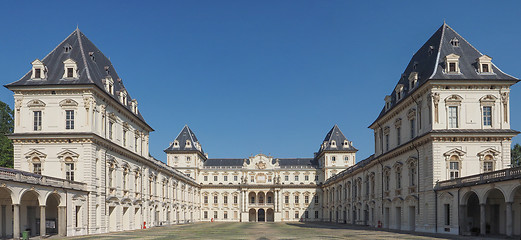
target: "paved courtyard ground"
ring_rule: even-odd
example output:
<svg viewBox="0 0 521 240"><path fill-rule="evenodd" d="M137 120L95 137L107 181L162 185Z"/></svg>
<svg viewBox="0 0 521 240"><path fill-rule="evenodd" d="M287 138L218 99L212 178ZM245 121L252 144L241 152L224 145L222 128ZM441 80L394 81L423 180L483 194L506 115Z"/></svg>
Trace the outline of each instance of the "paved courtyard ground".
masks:
<svg viewBox="0 0 521 240"><path fill-rule="evenodd" d="M385 239L451 239L455 238L460 239L477 239L468 237L441 235L415 235L411 234L376 230L366 227L355 226L340 224L316 223L215 223L200 223L159 227L143 230L128 231L82 237L77 237L72 239L176 239L250 239L254 240L291 239Z"/></svg>

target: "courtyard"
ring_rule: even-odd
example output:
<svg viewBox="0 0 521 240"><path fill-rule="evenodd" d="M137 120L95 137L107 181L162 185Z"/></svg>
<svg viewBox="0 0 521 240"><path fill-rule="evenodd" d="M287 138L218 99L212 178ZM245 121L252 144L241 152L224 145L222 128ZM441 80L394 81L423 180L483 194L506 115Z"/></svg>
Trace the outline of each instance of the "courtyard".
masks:
<svg viewBox="0 0 521 240"><path fill-rule="evenodd" d="M138 230L86 236L72 238L75 239L264 239L370 239L477 239L475 238L458 236L425 234L417 235L409 234L402 232L393 232L376 230L366 227L355 226L342 224L316 223L300 223L296 222L288 223L215 223L200 223L159 227L143 230Z"/></svg>

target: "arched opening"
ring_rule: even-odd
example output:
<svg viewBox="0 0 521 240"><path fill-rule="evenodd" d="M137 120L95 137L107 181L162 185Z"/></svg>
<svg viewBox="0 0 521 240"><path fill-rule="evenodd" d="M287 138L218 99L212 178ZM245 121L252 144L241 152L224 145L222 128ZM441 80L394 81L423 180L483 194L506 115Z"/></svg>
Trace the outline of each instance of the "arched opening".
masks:
<svg viewBox="0 0 521 240"><path fill-rule="evenodd" d="M472 235L476 235L480 234L480 210L479 199L476 193L472 192L470 192L467 197L466 206L464 212L464 221L460 223L460 226L464 232L471 233Z"/></svg>
<svg viewBox="0 0 521 240"><path fill-rule="evenodd" d="M258 203L259 205L263 205L264 204L265 196L264 192L259 192L257 195L258 199Z"/></svg>
<svg viewBox="0 0 521 240"><path fill-rule="evenodd" d="M40 230L40 226L39 224L40 220L40 216L38 194L34 191L26 191L22 196L20 203L20 232L29 231L29 236L35 236L39 235Z"/></svg>
<svg viewBox="0 0 521 240"><path fill-rule="evenodd" d="M506 234L506 218L505 213L506 209L505 198L502 192L498 189L494 189L489 191L486 201L485 217L486 223L486 233L494 235L501 234Z"/></svg>
<svg viewBox="0 0 521 240"><path fill-rule="evenodd" d="M521 186L520 186L515 189L514 190L512 194L512 223L512 230L513 235L520 236L521 236Z"/></svg>
<svg viewBox="0 0 521 240"><path fill-rule="evenodd" d="M12 206L11 192L6 188L4 188L0 187L0 238L4 239L7 238L12 238L13 236L13 224L11 220L13 219Z"/></svg>
<svg viewBox="0 0 521 240"><path fill-rule="evenodd" d="M249 221L251 222L255 222L256 220L256 210L254 209L250 209L249 212Z"/></svg>
<svg viewBox="0 0 521 240"><path fill-rule="evenodd" d="M256 194L254 192L250 192L248 196L249 196L248 199L249 203L251 204L255 204L256 202Z"/></svg>
<svg viewBox="0 0 521 240"><path fill-rule="evenodd" d="M46 234L49 235L54 235L58 234L58 232L59 220L63 220L65 219L58 219L58 207L60 203L60 197L58 194L54 193L50 195L49 195L46 202L46 207L45 212L46 220L45 218L46 224Z"/></svg>
<svg viewBox="0 0 521 240"><path fill-rule="evenodd" d="M274 210L270 208L271 209L267 209L266 214L266 221L269 222L274 222Z"/></svg>
<svg viewBox="0 0 521 240"><path fill-rule="evenodd" d="M266 195L266 203L269 204L273 204L275 200L274 199L274 193L272 192L268 192Z"/></svg>
<svg viewBox="0 0 521 240"><path fill-rule="evenodd" d="M258 210L258 221L260 222L264 222L266 220L265 217L265 210L261 208L261 209Z"/></svg>

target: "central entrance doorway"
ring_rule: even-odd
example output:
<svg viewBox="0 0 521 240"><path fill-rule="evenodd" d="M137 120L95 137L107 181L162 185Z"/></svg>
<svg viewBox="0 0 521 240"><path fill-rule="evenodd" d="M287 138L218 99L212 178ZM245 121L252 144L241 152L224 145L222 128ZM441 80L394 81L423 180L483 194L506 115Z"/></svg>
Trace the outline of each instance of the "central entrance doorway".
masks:
<svg viewBox="0 0 521 240"><path fill-rule="evenodd" d="M261 208L261 209L258 210L258 222L264 222L265 220L265 210Z"/></svg>

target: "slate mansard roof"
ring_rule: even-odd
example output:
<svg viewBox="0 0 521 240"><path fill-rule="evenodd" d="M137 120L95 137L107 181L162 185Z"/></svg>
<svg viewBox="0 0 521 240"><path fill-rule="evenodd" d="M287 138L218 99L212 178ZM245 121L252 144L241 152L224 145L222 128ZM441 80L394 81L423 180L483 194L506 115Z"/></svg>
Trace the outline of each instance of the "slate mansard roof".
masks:
<svg viewBox="0 0 521 240"><path fill-rule="evenodd" d="M168 148L163 151L168 152L191 151L195 151L199 152L204 155L204 152L196 136L192 130L186 125L185 125L174 141L175 142L172 142Z"/></svg>
<svg viewBox="0 0 521 240"><path fill-rule="evenodd" d="M27 73L18 81L5 85L6 88L24 86L46 86L69 85L95 85L110 96L124 107L131 113L136 116L151 129L139 112L136 114L131 111L131 104L124 105L120 103L118 96L119 92L125 90L123 83L109 59L78 29L76 29L52 51L41 60L45 66L45 79L31 79L32 70ZM71 59L76 62L78 73L78 79L64 79L64 60ZM109 76L114 80L114 94L111 94L105 90L103 80ZM133 100L127 91L127 100Z"/></svg>
<svg viewBox="0 0 521 240"><path fill-rule="evenodd" d="M354 152L358 151L357 149L352 146L352 142L348 140L336 124L335 124L333 128L329 131L324 139L322 144L318 151L318 155L323 152L329 151L350 152ZM346 141L348 145L343 145ZM335 144L333 145L332 143L334 140Z"/></svg>
<svg viewBox="0 0 521 240"><path fill-rule="evenodd" d="M375 122L382 117L402 100L406 98L415 91L409 91L409 77L414 71L418 74L416 90L421 85L430 80L487 80L518 81L518 79L503 72L496 66L492 63L491 67L492 73L480 74L477 70L478 68L477 59L484 55L448 25L444 23L427 41L413 56L397 84L390 95L391 99L391 106L386 112L385 105ZM444 73L445 65L445 57L451 54L455 54L459 56L459 66L460 74L448 74ZM394 90L398 84L402 84L404 96L398 101ZM459 44L452 44L451 41L457 41Z"/></svg>

